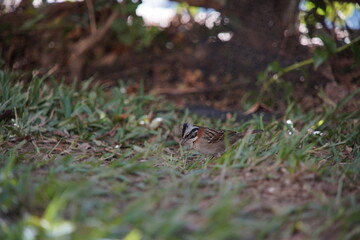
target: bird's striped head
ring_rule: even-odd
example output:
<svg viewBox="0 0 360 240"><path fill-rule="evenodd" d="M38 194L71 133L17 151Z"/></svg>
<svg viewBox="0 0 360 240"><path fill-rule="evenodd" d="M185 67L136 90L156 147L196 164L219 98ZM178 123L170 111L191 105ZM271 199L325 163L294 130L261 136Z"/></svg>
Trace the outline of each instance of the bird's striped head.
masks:
<svg viewBox="0 0 360 240"><path fill-rule="evenodd" d="M181 144L183 145L190 144L197 140L197 135L199 128L199 127L193 125L188 123L184 123L182 127L181 136Z"/></svg>

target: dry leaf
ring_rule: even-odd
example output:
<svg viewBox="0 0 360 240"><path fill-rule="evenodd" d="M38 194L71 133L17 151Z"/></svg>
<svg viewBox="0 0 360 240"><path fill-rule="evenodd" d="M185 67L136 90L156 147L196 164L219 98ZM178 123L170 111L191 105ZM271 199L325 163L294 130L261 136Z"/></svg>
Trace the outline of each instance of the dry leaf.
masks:
<svg viewBox="0 0 360 240"><path fill-rule="evenodd" d="M248 115L256 112L260 110L261 109L265 110L269 112L273 112L273 110L267 106L263 105L265 104L259 103L258 102L256 103L250 107L247 111L244 112L244 115Z"/></svg>
<svg viewBox="0 0 360 240"><path fill-rule="evenodd" d="M79 149L83 152L87 152L87 150L91 148L91 145L88 143L82 143L78 144L78 149Z"/></svg>

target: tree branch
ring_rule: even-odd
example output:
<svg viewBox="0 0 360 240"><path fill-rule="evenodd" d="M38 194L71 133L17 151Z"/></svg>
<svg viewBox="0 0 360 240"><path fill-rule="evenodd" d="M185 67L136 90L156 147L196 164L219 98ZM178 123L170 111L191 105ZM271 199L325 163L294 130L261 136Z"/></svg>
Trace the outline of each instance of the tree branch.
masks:
<svg viewBox="0 0 360 240"><path fill-rule="evenodd" d="M78 79L81 79L82 69L83 68L85 55L99 43L109 31L113 23L116 19L119 16L118 11L114 10L107 20L105 24L89 36L85 38L78 41L73 47L73 52L70 57L69 60L69 65L71 72L72 76Z"/></svg>
<svg viewBox="0 0 360 240"><path fill-rule="evenodd" d="M86 0L86 4L88 9L90 24L90 29L92 34L94 34L95 33L97 28L96 25L95 14L94 10L94 6L92 0Z"/></svg>

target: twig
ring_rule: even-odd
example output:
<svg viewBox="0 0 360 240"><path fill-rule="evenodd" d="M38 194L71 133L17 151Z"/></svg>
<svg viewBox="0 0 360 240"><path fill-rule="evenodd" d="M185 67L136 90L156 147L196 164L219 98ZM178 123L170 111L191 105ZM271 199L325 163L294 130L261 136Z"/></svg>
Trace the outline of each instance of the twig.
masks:
<svg viewBox="0 0 360 240"><path fill-rule="evenodd" d="M294 64L293 64L287 67L272 75L268 80L264 82L263 87L262 87L260 92L260 96L264 96L263 95L265 91L271 83L276 82L278 82L281 77L287 73L300 68L314 63L314 58L310 58ZM336 49L335 53L338 53L345 50L350 47L356 43L360 41L360 36L359 36L354 39L349 44L345 45L342 46Z"/></svg>
<svg viewBox="0 0 360 240"><path fill-rule="evenodd" d="M92 34L95 34L97 30L96 21L95 17L94 8L92 0L86 0L86 2L88 9L90 24L90 29Z"/></svg>
<svg viewBox="0 0 360 240"><path fill-rule="evenodd" d="M300 68L313 63L314 61L314 59L312 58L308 58L310 59L307 59L289 66L281 70L276 74L273 75L273 77L279 78L285 74L296 69ZM335 53L338 53L350 47L354 44L360 41L360 36L356 38L350 43L346 45L344 45L336 49Z"/></svg>

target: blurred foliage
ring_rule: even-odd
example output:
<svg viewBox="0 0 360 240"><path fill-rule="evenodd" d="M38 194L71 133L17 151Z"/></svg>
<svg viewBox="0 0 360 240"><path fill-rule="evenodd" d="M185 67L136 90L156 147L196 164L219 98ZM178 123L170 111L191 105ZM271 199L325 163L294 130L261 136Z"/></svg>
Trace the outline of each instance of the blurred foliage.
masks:
<svg viewBox="0 0 360 240"><path fill-rule="evenodd" d="M118 18L112 25L112 28L116 35L117 39L127 46L132 45L136 50L140 50L143 47L149 46L154 38L158 33L159 29L155 27L145 27L144 22L142 17L137 16L136 10L141 1L136 2L128 0L123 3L112 6L116 8L121 14L122 18Z"/></svg>
<svg viewBox="0 0 360 240"><path fill-rule="evenodd" d="M306 0L304 4L304 13L300 17L300 22L306 25L309 31L309 35L313 37L313 34L316 30L316 24L319 23L325 28L331 27L343 29L347 29L346 20L353 15L355 10L359 10L360 8L357 3L350 3L333 1L325 0Z"/></svg>
<svg viewBox="0 0 360 240"><path fill-rule="evenodd" d="M292 71L303 69L307 66L312 65L315 70L325 62L329 60L335 55L344 51L351 51L353 63L349 66L348 71L359 67L360 61L360 37L355 35L351 35L352 31L347 25L346 22L355 12L360 10L359 3L342 3L334 1L322 0L306 0L301 3L302 9L300 13L300 24L304 25L306 30L302 33L302 37L306 38L310 42L308 43L313 50L313 54L312 58L303 60L286 67L282 66L278 61L274 61L269 64L265 71L259 74L257 83L261 86L261 90L258 96L258 101L265 101L271 105L274 103L270 101L277 98L274 94L273 87L277 87L283 90L287 102L291 97L293 90L292 82L284 81L283 76ZM315 44L311 41L315 39L319 41Z"/></svg>
<svg viewBox="0 0 360 240"><path fill-rule="evenodd" d="M300 23L305 25L307 30L306 36L310 39L313 38L320 38L324 47L317 47L314 52L313 56L315 69L337 52L338 52L337 47L345 44L349 44L351 40L350 30L346 22L355 12L360 10L360 7L358 3L351 3L323 0L306 0L304 3L304 8L300 15ZM360 58L359 53L360 46L357 44L352 44L352 48L355 60Z"/></svg>
<svg viewBox="0 0 360 240"><path fill-rule="evenodd" d="M190 6L188 3L182 2L178 4L177 3L176 9L178 14L183 14L183 12L187 12L190 16L190 17L194 18L196 15L196 14L200 12L201 8L200 7Z"/></svg>
<svg viewBox="0 0 360 240"><path fill-rule="evenodd" d="M89 32L90 18L94 14L97 27L101 27L101 22L109 15L109 11L115 9L120 13L119 16L112 25L112 32L117 40L126 46L131 46L138 50L142 48L150 45L153 39L159 32L158 28L154 27L146 27L144 24L143 19L136 14L136 10L141 1L135 1L127 0L119 2L102 0L100 1L93 1L93 10L86 6L85 1L84 2L83 7L75 10L70 8L64 13L61 7L58 14L54 9L50 12L57 15L47 15L49 11L45 11L50 5L55 9L57 3L49 3L45 0L40 8L31 8L24 12L27 19L24 23L19 26L15 25L11 27L9 24L0 24L1 33L5 34L7 44L11 44L11 37L21 33L21 34L30 33L34 31L51 30L58 30L63 31L63 36L72 32L76 33L76 28L83 29L83 32ZM81 36L77 33L76 38L86 37L86 35ZM65 39L67 38L63 38L62 44Z"/></svg>

